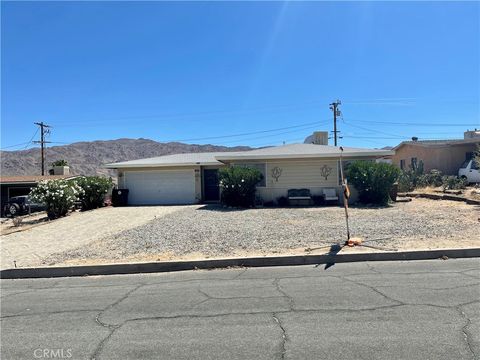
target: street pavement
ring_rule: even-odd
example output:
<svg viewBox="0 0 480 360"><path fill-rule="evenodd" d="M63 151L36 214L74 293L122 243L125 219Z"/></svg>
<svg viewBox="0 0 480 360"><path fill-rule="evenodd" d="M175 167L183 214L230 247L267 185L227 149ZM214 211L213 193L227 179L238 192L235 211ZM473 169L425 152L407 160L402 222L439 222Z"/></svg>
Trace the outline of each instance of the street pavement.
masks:
<svg viewBox="0 0 480 360"><path fill-rule="evenodd" d="M237 269L150 274L47 279L1 280L1 359L43 359L48 358L83 359L281 359L480 359L480 259L451 259L408 262L342 263L325 269L324 265L308 266Z"/></svg>

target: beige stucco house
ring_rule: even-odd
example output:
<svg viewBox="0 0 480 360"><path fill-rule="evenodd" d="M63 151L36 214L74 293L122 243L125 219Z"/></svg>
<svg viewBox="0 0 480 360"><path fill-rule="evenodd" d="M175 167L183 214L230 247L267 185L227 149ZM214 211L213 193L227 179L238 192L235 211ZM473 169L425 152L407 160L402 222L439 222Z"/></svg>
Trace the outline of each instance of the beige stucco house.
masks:
<svg viewBox="0 0 480 360"><path fill-rule="evenodd" d="M464 132L464 139L442 140L419 140L413 137L412 141L405 141L401 143L394 148L395 153L392 158L392 162L401 168L406 170L422 161L426 173L433 169L440 170L443 174L452 175L457 175L460 167L465 161L472 158L477 147L480 143L480 130L476 130Z"/></svg>
<svg viewBox="0 0 480 360"><path fill-rule="evenodd" d="M305 188L310 189L312 195L321 194L323 188L334 188L340 193L339 170L340 147L311 144L295 144L265 148L239 152L222 152L178 154L109 164L105 167L117 170L119 188L129 188L128 204L190 204L206 202L215 202L220 200L220 192L218 176L218 169L225 166L249 166L258 168L265 177L257 187L258 194L265 201L274 201L281 196L286 196L289 189ZM383 150L344 147L343 156L345 162L361 159L372 160L393 154L392 150Z"/></svg>

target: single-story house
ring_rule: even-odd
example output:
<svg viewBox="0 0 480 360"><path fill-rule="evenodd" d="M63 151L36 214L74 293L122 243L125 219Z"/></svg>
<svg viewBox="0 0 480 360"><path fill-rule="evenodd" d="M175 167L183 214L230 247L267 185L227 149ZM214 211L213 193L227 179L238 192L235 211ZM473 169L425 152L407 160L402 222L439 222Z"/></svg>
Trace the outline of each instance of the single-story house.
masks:
<svg viewBox="0 0 480 360"><path fill-rule="evenodd" d="M410 141L405 141L401 143L394 148L393 163L405 170L416 166L421 160L423 163L424 171L428 172L433 169L438 170L447 175L457 175L460 167L466 160L472 159L477 148L480 144L480 130L476 130L464 132L464 139L436 140L419 140L415 137Z"/></svg>
<svg viewBox="0 0 480 360"><path fill-rule="evenodd" d="M310 144L294 144L237 152L222 152L178 154L109 164L105 165L106 168L117 170L119 188L129 188L128 203L135 205L160 204L186 204L218 202L220 198L218 171L223 166L248 166L258 168L265 177L257 187L257 193L265 201L273 201L282 196L286 196L289 189L308 188L312 195L321 194L324 188L335 188L339 194L341 190L339 165L340 151L339 147ZM345 162L356 160L372 160L394 154L389 150L382 150L344 147L343 157Z"/></svg>
<svg viewBox="0 0 480 360"><path fill-rule="evenodd" d="M4 216L3 212L4 206L10 198L17 196L28 195L33 187L36 187L39 182L45 180L72 179L78 177L78 175L49 175L47 176L14 176L0 177L0 181L1 205L1 216Z"/></svg>

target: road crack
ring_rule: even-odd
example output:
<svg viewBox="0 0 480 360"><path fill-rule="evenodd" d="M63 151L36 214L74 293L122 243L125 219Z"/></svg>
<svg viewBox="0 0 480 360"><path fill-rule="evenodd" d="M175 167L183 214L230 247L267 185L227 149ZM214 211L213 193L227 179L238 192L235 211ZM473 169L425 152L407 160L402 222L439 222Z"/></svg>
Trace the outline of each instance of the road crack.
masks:
<svg viewBox="0 0 480 360"><path fill-rule="evenodd" d="M478 359L474 351L473 346L471 342L471 335L469 332L468 328L471 324L471 320L461 308L461 306L458 306L454 307L466 321L465 325L461 328L461 331L463 335L464 340L469 350L472 355L472 360Z"/></svg>
<svg viewBox="0 0 480 360"><path fill-rule="evenodd" d="M280 357L281 359L285 359L286 351L286 343L288 339L287 336L286 330L279 317L277 313L272 313L272 316L274 320L278 325L280 328L282 332L281 352L281 356Z"/></svg>
<svg viewBox="0 0 480 360"><path fill-rule="evenodd" d="M282 289L280 284L281 278L275 278L273 281L273 285L275 286L277 291L284 297L287 298L287 299L289 303L289 307L290 311L294 311L295 309L295 303L293 298L289 295Z"/></svg>
<svg viewBox="0 0 480 360"><path fill-rule="evenodd" d="M118 299L114 302L98 313L95 318L95 322L101 326L105 328L110 329L108 335L102 340L94 351L91 357L92 360L98 359L99 356L108 340L113 336L114 332L120 328L125 322L125 321L121 324L109 324L101 320L102 315L107 311L111 309L120 303L128 298L132 293L136 291L141 287L146 284L140 284L134 288L129 290L125 295Z"/></svg>

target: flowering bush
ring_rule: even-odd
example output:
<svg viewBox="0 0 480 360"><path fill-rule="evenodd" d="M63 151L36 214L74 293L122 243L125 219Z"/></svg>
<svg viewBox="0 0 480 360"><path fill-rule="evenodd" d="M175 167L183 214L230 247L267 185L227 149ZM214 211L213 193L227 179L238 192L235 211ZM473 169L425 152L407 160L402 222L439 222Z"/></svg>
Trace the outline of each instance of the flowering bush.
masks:
<svg viewBox="0 0 480 360"><path fill-rule="evenodd" d="M45 181L41 181L36 187L31 190L30 195L33 201L40 203L45 204L48 216L51 220L63 216L65 216L79 198L83 194L83 190L73 181L61 180L47 180Z"/></svg>
<svg viewBox="0 0 480 360"><path fill-rule="evenodd" d="M110 190L113 185L112 179L98 176L92 176L90 177L81 177L76 179L76 183L83 191L80 197L82 204L83 211L84 210L94 209L103 206L105 194Z"/></svg>
<svg viewBox="0 0 480 360"><path fill-rule="evenodd" d="M242 207L250 207L254 205L255 199L256 185L262 180L263 176L259 170L253 168L232 166L232 167L223 168L219 170L220 186L222 191L221 198L222 203L229 206Z"/></svg>
<svg viewBox="0 0 480 360"><path fill-rule="evenodd" d="M359 193L359 199L361 203L382 204L387 204L389 200L389 194L395 182L398 178L400 171L396 166L385 163L377 163L369 161L355 161L348 166L347 173L348 181L356 188Z"/></svg>

